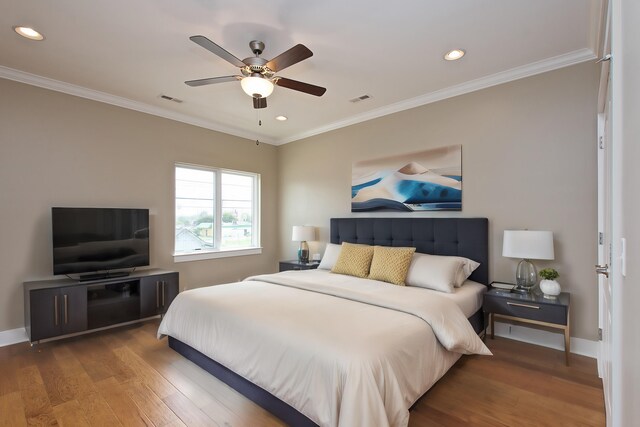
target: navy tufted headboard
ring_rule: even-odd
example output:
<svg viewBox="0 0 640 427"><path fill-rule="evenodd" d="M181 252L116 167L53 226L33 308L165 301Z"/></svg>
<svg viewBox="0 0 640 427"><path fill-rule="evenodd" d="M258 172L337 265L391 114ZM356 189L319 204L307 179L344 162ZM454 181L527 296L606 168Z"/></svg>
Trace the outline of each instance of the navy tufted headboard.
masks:
<svg viewBox="0 0 640 427"><path fill-rule="evenodd" d="M468 279L487 285L489 284L488 271L488 218L331 218L330 223L330 242L336 244L346 242L372 245L389 246L416 247L417 252L438 255L461 256L480 262L479 266Z"/></svg>

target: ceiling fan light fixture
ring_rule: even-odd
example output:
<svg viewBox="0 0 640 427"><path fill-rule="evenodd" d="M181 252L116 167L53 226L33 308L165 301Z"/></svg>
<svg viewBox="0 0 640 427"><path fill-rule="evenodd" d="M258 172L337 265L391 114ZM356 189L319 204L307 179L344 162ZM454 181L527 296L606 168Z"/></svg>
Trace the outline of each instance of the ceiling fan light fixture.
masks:
<svg viewBox="0 0 640 427"><path fill-rule="evenodd" d="M466 52L464 50L460 49L453 49L445 54L444 57L445 60L450 61L458 60L464 56Z"/></svg>
<svg viewBox="0 0 640 427"><path fill-rule="evenodd" d="M13 28L16 33L23 37L27 38L31 40L40 41L44 39L44 36L33 28L24 26L14 26Z"/></svg>
<svg viewBox="0 0 640 427"><path fill-rule="evenodd" d="M262 77L250 76L242 79L241 84L242 88L246 94L252 97L265 98L269 96L273 92L274 84L269 80Z"/></svg>
<svg viewBox="0 0 640 427"><path fill-rule="evenodd" d="M281 87L316 96L322 96L326 92L326 88L278 76L275 74L290 66L296 64L312 56L312 52L302 44L298 44L269 61L259 56L264 48L264 43L255 40L250 43L250 47L256 56L241 60L204 36L200 35L190 36L190 40L233 65L239 68L242 75L233 75L185 81L186 86L194 87L240 80L243 91L252 98L254 109L262 109L267 107L267 98L273 91L276 84Z"/></svg>

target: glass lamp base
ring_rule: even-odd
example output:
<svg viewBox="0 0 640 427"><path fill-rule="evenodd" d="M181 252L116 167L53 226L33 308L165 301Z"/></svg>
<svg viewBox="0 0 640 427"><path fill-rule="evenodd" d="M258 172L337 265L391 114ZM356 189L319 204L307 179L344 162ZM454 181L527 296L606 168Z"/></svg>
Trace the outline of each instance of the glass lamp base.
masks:
<svg viewBox="0 0 640 427"><path fill-rule="evenodd" d="M308 245L306 241L301 241L300 244L298 251L298 262L303 263L308 263L309 261L309 249Z"/></svg>
<svg viewBox="0 0 640 427"><path fill-rule="evenodd" d="M516 273L516 287L513 292L524 293L530 293L536 285L537 281L537 272L536 268L532 262L526 259L522 259L518 265Z"/></svg>

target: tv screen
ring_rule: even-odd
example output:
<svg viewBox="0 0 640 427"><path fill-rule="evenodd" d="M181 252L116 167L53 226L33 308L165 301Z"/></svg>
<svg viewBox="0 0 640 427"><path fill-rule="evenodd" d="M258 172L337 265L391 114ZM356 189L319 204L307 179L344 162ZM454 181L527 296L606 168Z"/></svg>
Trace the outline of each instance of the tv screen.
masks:
<svg viewBox="0 0 640 427"><path fill-rule="evenodd" d="M52 207L53 263L54 275L105 271L149 265L149 209L89 208Z"/></svg>

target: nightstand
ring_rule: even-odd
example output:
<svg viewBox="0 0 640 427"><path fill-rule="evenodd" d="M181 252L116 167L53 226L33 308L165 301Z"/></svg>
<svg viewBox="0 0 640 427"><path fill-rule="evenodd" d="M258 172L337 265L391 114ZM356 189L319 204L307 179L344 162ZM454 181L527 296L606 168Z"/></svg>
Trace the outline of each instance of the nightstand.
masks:
<svg viewBox="0 0 640 427"><path fill-rule="evenodd" d="M496 319L503 319L562 330L564 334L566 364L569 365L570 342L570 294L566 292L561 293L556 299L547 299L540 293L535 292L528 294L511 293L495 288L491 288L484 294L483 307L484 314L488 314L491 328L491 338L494 339L494 323Z"/></svg>
<svg viewBox="0 0 640 427"><path fill-rule="evenodd" d="M316 269L320 263L318 262L301 263L296 260L290 260L286 261L279 261L279 272L285 271L292 270L307 270Z"/></svg>

